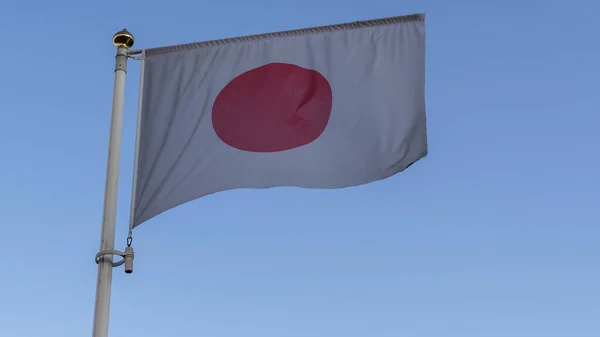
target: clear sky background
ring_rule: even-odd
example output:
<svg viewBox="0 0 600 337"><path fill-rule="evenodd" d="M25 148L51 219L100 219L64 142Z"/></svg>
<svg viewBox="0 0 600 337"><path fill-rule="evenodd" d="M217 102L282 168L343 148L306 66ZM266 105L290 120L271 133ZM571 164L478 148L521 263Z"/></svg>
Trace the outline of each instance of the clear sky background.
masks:
<svg viewBox="0 0 600 337"><path fill-rule="evenodd" d="M600 4L592 0L416 1L369 0L243 1L29 1L3 0L0 6L1 70L0 75L0 252L3 258L0 274L0 337L78 337L91 335L97 269L93 259L98 250L107 153L115 50L110 41L115 32L125 27L135 34L137 48L144 48L422 12L426 12L429 156L393 178L363 186L338 190L310 190L295 188L229 191L212 195L175 208L141 225L134 231L135 272L127 276L120 267L114 274L110 335L131 337L184 336L237 337L600 337L600 85L600 48L598 42ZM130 61L126 93L116 249L124 249L128 221L140 62Z"/></svg>

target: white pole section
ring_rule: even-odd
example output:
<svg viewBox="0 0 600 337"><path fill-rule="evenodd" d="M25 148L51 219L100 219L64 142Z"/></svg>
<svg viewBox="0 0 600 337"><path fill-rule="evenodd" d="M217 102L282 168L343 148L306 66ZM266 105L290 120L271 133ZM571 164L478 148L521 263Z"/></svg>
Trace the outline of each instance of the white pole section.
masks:
<svg viewBox="0 0 600 337"><path fill-rule="evenodd" d="M113 44L117 47L112 110L106 178L104 203L101 236L100 251L109 251L114 250L117 196L118 186L122 126L122 122L126 68L129 48L133 46L134 40L132 35L125 29L113 35ZM108 337L109 318L113 261L113 255L104 255L98 259L98 272L93 327L93 337Z"/></svg>

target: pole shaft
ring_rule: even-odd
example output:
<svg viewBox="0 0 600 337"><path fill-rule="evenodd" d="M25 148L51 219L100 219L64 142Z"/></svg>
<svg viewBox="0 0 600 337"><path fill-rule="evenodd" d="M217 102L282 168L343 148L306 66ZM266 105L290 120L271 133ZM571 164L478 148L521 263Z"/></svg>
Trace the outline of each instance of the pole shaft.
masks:
<svg viewBox="0 0 600 337"><path fill-rule="evenodd" d="M122 46L117 49L112 110L106 177L100 248L101 251L114 249L117 200L122 128L122 123L127 56L127 47ZM108 337L108 333L113 262L112 256L104 256L99 260L93 328L93 337Z"/></svg>

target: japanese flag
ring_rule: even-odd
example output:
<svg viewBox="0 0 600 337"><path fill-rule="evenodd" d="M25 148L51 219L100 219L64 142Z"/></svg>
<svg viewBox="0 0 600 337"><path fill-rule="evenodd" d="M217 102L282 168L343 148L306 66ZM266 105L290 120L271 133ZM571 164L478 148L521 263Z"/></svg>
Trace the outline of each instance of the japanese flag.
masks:
<svg viewBox="0 0 600 337"><path fill-rule="evenodd" d="M425 68L425 41L424 14L407 16L151 49L145 50L143 55L138 142L135 168L133 222L134 227L173 207L209 194L232 189L295 186L309 188L339 188L358 185L384 179L400 172L427 154L427 140L424 90Z"/></svg>

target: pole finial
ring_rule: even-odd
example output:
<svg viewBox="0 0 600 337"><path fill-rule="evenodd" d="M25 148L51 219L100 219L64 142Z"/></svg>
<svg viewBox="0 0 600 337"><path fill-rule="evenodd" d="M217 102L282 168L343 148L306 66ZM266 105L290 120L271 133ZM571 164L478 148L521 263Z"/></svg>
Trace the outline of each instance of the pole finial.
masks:
<svg viewBox="0 0 600 337"><path fill-rule="evenodd" d="M124 29L115 34L113 37L113 44L117 47L124 47L131 48L134 44L134 38L132 34L128 31Z"/></svg>

